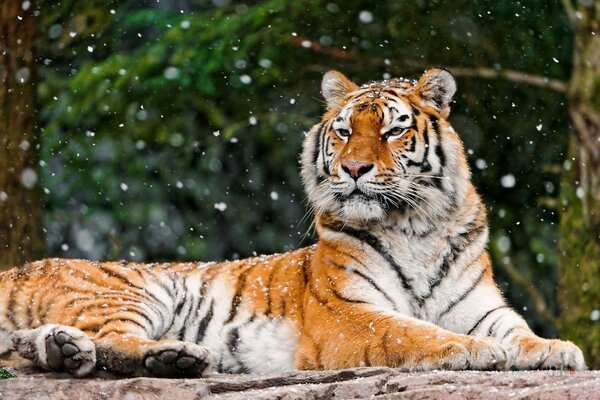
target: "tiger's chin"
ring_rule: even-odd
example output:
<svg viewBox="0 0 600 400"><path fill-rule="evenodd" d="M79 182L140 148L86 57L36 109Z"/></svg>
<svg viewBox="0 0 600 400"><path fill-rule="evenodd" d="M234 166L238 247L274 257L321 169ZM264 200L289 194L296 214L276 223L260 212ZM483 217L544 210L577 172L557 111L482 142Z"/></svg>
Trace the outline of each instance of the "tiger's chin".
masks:
<svg viewBox="0 0 600 400"><path fill-rule="evenodd" d="M383 220L387 214L385 208L377 201L373 199L367 200L362 198L360 199L349 199L343 203L340 212L342 219L349 221L358 221L362 222Z"/></svg>

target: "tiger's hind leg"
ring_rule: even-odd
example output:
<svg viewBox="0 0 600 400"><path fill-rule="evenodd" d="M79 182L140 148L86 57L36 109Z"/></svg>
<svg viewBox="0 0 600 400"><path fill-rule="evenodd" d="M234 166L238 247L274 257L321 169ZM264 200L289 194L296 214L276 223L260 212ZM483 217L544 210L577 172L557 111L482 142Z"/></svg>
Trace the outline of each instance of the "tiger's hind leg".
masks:
<svg viewBox="0 0 600 400"><path fill-rule="evenodd" d="M47 324L34 329L27 329L15 331L12 337L13 346L20 356L30 360L37 366L51 371L65 371L79 377L85 376L94 370L96 362L96 349L94 343L90 337L80 330L72 327L54 324Z"/></svg>
<svg viewBox="0 0 600 400"><path fill-rule="evenodd" d="M132 376L179 377L198 377L211 370L213 357L209 350L205 347L189 342L173 340L164 340L156 341L128 334L111 333L101 338L96 340L98 365L110 371Z"/></svg>

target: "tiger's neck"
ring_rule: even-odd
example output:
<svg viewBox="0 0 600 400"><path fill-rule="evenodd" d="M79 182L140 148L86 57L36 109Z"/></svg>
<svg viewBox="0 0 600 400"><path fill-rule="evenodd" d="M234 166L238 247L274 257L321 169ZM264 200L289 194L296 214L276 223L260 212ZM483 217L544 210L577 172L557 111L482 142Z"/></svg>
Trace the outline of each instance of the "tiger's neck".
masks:
<svg viewBox="0 0 600 400"><path fill-rule="evenodd" d="M316 226L320 241L330 242L338 245L347 241L354 242L358 239L371 247L381 247L386 248L393 254L406 254L411 258L429 259L427 253L433 254L459 240L465 246L472 242L480 243L475 247L483 251L487 240L488 228L485 208L473 185L469 182L463 194L453 200L454 204L448 208L447 214L424 214L415 210L393 211L388 214L387 218L377 221L360 221L344 220L340 217L331 213L321 213L316 216Z"/></svg>

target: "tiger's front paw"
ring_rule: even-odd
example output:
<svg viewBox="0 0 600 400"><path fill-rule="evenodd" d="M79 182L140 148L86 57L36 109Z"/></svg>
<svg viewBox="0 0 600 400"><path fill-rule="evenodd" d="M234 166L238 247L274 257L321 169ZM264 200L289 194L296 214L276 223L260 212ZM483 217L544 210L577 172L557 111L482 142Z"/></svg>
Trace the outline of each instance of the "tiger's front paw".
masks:
<svg viewBox="0 0 600 400"><path fill-rule="evenodd" d="M456 370L474 369L477 370L501 370L506 369L508 358L505 350L496 339L490 338L479 338L473 337L463 343L459 342L450 342L445 344L443 353L439 360L439 368L443 369Z"/></svg>
<svg viewBox="0 0 600 400"><path fill-rule="evenodd" d="M545 339L534 336L521 336L513 339L510 350L513 353L514 361L511 366L514 369L522 370L529 369L558 369L562 368L576 370L582 370L586 369L583 355L580 349L575 345L568 341Z"/></svg>
<svg viewBox="0 0 600 400"><path fill-rule="evenodd" d="M509 357L507 352L497 339L489 337L475 337L469 347L471 356L470 369L479 370L505 370L509 363Z"/></svg>

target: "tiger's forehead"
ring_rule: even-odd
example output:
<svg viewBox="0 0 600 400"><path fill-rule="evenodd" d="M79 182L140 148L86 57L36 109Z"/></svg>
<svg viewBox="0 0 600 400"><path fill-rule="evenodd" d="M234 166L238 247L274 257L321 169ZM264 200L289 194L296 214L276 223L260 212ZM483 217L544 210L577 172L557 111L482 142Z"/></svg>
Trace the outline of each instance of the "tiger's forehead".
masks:
<svg viewBox="0 0 600 400"><path fill-rule="evenodd" d="M376 119L381 124L388 124L396 118L402 115L411 115L411 104L408 100L407 97L413 87L412 83L406 83L402 86L393 85L395 86L386 85L385 81L364 85L356 90L346 104L339 113L335 121L350 123L358 118Z"/></svg>

